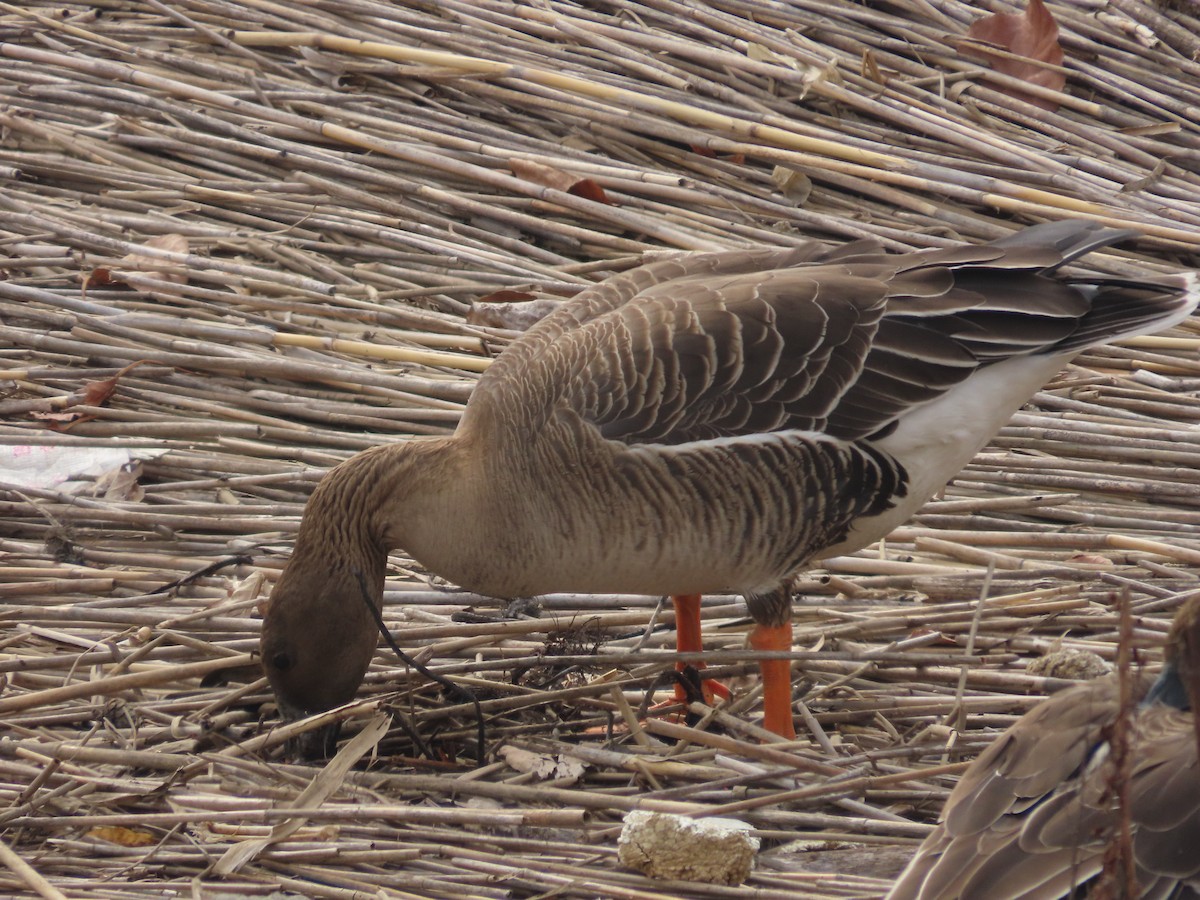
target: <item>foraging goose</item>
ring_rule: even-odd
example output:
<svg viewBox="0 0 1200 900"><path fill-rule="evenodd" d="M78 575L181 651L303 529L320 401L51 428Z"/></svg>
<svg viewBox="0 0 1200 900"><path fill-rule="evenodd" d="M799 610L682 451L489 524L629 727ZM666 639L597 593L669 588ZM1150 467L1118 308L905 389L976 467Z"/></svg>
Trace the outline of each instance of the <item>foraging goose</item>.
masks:
<svg viewBox="0 0 1200 900"><path fill-rule="evenodd" d="M1081 349L1120 337L1163 329L1186 318L1200 297L1192 273L1136 281L1067 278L1058 267L1131 234L1078 221L1035 226L995 243L899 254L885 254L872 242L684 255L625 272L581 293L516 340L481 377L454 436L373 447L331 470L311 496L291 558L273 591L262 632L262 659L283 714L295 718L351 700L372 658L379 635L362 595L380 604L388 550L401 548L431 571L475 592L508 599L561 591L673 595L680 650L699 650L699 594L740 591L756 624L750 643L761 650L791 650L789 579L811 559L856 551L889 533L949 481L1024 402ZM794 736L788 662L763 662L765 728Z"/></svg>
<svg viewBox="0 0 1200 900"><path fill-rule="evenodd" d="M1062 691L1024 715L972 764L949 797L939 826L928 836L888 896L888 900L1047 900L1090 895L1113 843L1119 819L1111 793L1115 775L1108 741L1119 710L1116 678L1106 678ZM1129 732L1131 768L1128 797L1137 892L1124 891L1120 883L1105 896L1169 900L1200 897L1200 727L1195 719L1200 698L1200 596L1183 605L1168 636L1164 671L1134 715Z"/></svg>

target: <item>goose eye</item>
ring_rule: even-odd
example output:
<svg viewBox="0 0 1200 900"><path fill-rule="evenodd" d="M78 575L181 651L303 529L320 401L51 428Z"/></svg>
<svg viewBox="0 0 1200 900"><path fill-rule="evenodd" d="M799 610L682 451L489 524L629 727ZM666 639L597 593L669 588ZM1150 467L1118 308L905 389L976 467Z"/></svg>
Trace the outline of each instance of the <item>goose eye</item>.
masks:
<svg viewBox="0 0 1200 900"><path fill-rule="evenodd" d="M285 651L279 651L271 657L271 662L272 666L281 671L286 671L294 664L291 658Z"/></svg>

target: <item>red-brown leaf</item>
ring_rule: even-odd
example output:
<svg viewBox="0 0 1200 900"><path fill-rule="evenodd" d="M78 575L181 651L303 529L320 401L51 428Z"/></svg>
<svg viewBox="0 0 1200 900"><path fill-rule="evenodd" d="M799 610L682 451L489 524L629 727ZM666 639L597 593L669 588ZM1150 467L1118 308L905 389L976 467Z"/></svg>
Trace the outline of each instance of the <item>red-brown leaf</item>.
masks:
<svg viewBox="0 0 1200 900"><path fill-rule="evenodd" d="M592 179L581 178L569 172L532 161L514 158L509 161L509 169L519 178L599 202L612 205L601 187Z"/></svg>
<svg viewBox="0 0 1200 900"><path fill-rule="evenodd" d="M141 365L150 363L150 360L140 360L124 367L113 376L107 379L88 382L84 388L79 405L88 406L101 406L110 399L120 379L131 370Z"/></svg>
<svg viewBox="0 0 1200 900"><path fill-rule="evenodd" d="M592 179L586 178L575 182L568 190L569 193L597 202L613 205L607 196L602 187Z"/></svg>
<svg viewBox="0 0 1200 900"><path fill-rule="evenodd" d="M121 378L133 369L141 365L155 363L151 360L139 360L124 367L113 376L107 379L87 382L81 391L65 399L69 405L61 411L31 411L31 417L41 420L47 427L57 430L65 430L71 425L93 419L94 415L78 409L76 407L100 407L109 401Z"/></svg>
<svg viewBox="0 0 1200 900"><path fill-rule="evenodd" d="M689 144L691 150L698 155L708 158L722 158L734 164L744 164L745 160L745 155L741 153L737 153L721 156L715 151L703 146L694 144Z"/></svg>
<svg viewBox="0 0 1200 900"><path fill-rule="evenodd" d="M94 287L108 285L112 283L111 271L106 267L97 267L90 272L84 282L84 290Z"/></svg>
<svg viewBox="0 0 1200 900"><path fill-rule="evenodd" d="M990 53L984 48L978 48L978 52L984 56L995 70L1032 84L1062 91L1066 81L1064 73L1036 64L1043 63L1061 67L1064 57L1058 38L1058 26L1042 0L1029 0L1024 15L994 14L975 21L969 28L968 36L1026 58L1026 60L1005 58ZM1058 108L1053 101L1037 98L1015 89L1011 90L1000 87L1001 91L1048 110Z"/></svg>
<svg viewBox="0 0 1200 900"><path fill-rule="evenodd" d="M88 382L85 387L82 397L82 405L91 406L100 406L109 400L118 383L118 377L114 376L108 379Z"/></svg>

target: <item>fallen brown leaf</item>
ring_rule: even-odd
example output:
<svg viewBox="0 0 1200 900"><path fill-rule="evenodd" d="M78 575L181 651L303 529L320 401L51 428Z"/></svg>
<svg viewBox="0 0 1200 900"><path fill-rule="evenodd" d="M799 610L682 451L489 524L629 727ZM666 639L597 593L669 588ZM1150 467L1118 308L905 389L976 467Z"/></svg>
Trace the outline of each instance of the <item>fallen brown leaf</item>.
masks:
<svg viewBox="0 0 1200 900"><path fill-rule="evenodd" d="M1066 83L1065 74L1042 64L1061 66L1065 58L1058 38L1059 30L1056 22L1042 0L1029 0L1023 15L1001 13L983 17L972 23L967 34L978 41L993 45L1025 59L1002 57L981 46L972 48L986 59L994 70L1035 85L1061 91ZM1054 101L1032 96L1017 89L998 88L996 89L1044 109L1053 110L1059 106Z"/></svg>
<svg viewBox="0 0 1200 900"><path fill-rule="evenodd" d="M590 178L581 178L569 172L539 163L520 159L510 159L509 169L519 178L599 202L612 205L601 186Z"/></svg>
<svg viewBox="0 0 1200 900"><path fill-rule="evenodd" d="M120 373L107 379L88 382L85 386L81 398L81 405L90 406L101 406L110 399L116 388L120 375Z"/></svg>
<svg viewBox="0 0 1200 900"><path fill-rule="evenodd" d="M108 379L90 382L86 384L83 392L81 405L94 406L102 405L110 399L120 379L135 368L145 364L153 364L152 360L138 360L124 367Z"/></svg>
<svg viewBox="0 0 1200 900"><path fill-rule="evenodd" d="M186 271L158 257L134 251L122 258L109 274L112 281L131 285L128 278L138 275L175 284L187 284L188 278ZM150 238L142 243L147 247L185 254L189 252L189 241L183 234L169 233Z"/></svg>
<svg viewBox="0 0 1200 900"><path fill-rule="evenodd" d="M700 145L691 144L690 147L693 152L703 157L717 159L720 155L717 152ZM743 164L745 161L745 154L737 153L720 156L728 161L737 164Z"/></svg>
<svg viewBox="0 0 1200 900"><path fill-rule="evenodd" d="M504 302L484 302L487 297L473 304L467 315L467 321L472 324L522 331L526 330L559 307L563 302L552 298L529 295L532 299L523 301L511 300Z"/></svg>
<svg viewBox="0 0 1200 900"><path fill-rule="evenodd" d="M106 267L97 267L88 274L83 283L83 292L84 298L89 288L106 286L112 284L111 270Z"/></svg>
<svg viewBox="0 0 1200 900"><path fill-rule="evenodd" d="M95 416L72 407L101 407L110 399L122 377L133 369L141 365L154 363L150 360L139 360L124 367L108 379L87 382L82 391L65 398L69 403L64 410L52 412L46 411L34 411L30 413L31 417L41 420L53 429L63 429L76 422L92 420Z"/></svg>
<svg viewBox="0 0 1200 900"><path fill-rule="evenodd" d="M144 498L144 491L138 481L142 472L141 463L136 461L126 466L120 466L106 472L97 478L92 488L92 495L115 501L138 502Z"/></svg>
<svg viewBox="0 0 1200 900"><path fill-rule="evenodd" d="M578 181L567 189L569 193L597 202L614 205L599 184L590 178L586 178Z"/></svg>

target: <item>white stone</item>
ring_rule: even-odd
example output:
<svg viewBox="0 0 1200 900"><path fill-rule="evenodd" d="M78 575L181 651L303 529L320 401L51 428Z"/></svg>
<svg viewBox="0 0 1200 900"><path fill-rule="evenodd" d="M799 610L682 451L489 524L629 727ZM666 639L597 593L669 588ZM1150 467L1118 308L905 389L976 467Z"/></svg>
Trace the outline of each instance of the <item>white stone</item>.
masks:
<svg viewBox="0 0 1200 900"><path fill-rule="evenodd" d="M695 818L662 812L632 811L625 816L623 829L618 841L618 855L621 863L650 877L667 880L689 880L713 884L740 885L749 876L760 842L747 823L727 818Z"/></svg>

